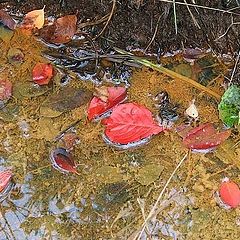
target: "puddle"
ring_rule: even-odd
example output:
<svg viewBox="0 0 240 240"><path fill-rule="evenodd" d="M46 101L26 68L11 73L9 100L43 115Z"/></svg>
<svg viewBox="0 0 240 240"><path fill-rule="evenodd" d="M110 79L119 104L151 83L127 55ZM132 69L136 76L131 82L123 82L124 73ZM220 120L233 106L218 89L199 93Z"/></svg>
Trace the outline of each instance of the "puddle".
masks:
<svg viewBox="0 0 240 240"><path fill-rule="evenodd" d="M30 84L32 67L38 62L47 62L41 52L54 51L31 36L26 36L17 30L10 38L7 30L8 39L1 42L1 55L0 59L1 77L9 79L16 88L11 99L3 107L18 107L9 114L14 117L1 117L0 143L1 159L1 166L13 169L15 185L8 197L1 204L0 239L133 239L141 224L176 166L187 151L183 146L180 136L173 131L166 131L143 141L140 146L125 150L126 146L119 150L105 143L102 135L104 128L98 121L89 122L86 115L88 102L81 98L82 104L78 106L72 105L78 95L72 96L69 87L80 88L93 92L96 84L103 83L107 85L118 84L127 85L128 101L133 101L148 107L155 117L160 113L153 98L160 92L167 91L172 106L178 105L176 110L180 117L173 124L179 124L185 120L184 112L194 98L199 114L199 121L219 123L217 104L215 99L182 81L168 77L158 72L145 68L133 68L112 60L109 56L98 63L96 72L95 60L77 65L75 60L64 61L59 56L54 59L64 69L56 70L53 82L49 87L40 90ZM240 136L237 132L215 152L204 155L192 153L172 179L157 209L154 217L147 227L141 239L237 239L240 233L238 210L227 211L218 206L214 198L215 193L222 178L226 175L234 180L239 181L239 166L234 162L240 155L239 145L235 145ZM190 56L180 52L173 56L163 56L160 60L162 65L176 72L200 82L219 94L223 93L222 83L229 66L219 58L206 51L194 57L195 61L189 61ZM77 135L78 143L70 150L77 166L78 175L61 173L50 164L49 156L50 150L65 147L66 142L60 137L66 129ZM12 47L19 49L24 53L24 60L17 64L7 62L8 49ZM69 111L65 111L56 104L63 99ZM71 55L78 57L85 52L68 51ZM69 95L64 96L64 90L68 91ZM171 117L162 114L169 121ZM68 79L63 84L60 79ZM69 104L68 98L72 99Z"/></svg>

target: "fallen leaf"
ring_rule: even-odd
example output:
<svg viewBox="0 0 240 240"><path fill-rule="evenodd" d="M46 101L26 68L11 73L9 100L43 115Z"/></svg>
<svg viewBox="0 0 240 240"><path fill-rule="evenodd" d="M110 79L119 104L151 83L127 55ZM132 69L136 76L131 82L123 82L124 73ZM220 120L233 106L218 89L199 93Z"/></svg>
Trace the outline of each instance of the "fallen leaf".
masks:
<svg viewBox="0 0 240 240"><path fill-rule="evenodd" d="M50 155L50 159L53 165L53 167L63 173L69 173L69 172L78 174L77 170L76 169L76 165L70 153L63 148L58 148L54 150L53 150Z"/></svg>
<svg viewBox="0 0 240 240"><path fill-rule="evenodd" d="M0 78L0 99L1 101L6 100L7 100L11 97L12 93L12 83L8 80L1 80Z"/></svg>
<svg viewBox="0 0 240 240"><path fill-rule="evenodd" d="M44 85L48 84L51 79L53 75L53 67L50 63L46 64L47 63L37 63L34 67L32 73L33 81L39 85Z"/></svg>
<svg viewBox="0 0 240 240"><path fill-rule="evenodd" d="M0 174L0 192L2 192L8 185L11 181L13 175L11 170L3 170L5 171L1 171Z"/></svg>
<svg viewBox="0 0 240 240"><path fill-rule="evenodd" d="M227 179L224 179L220 186L219 192L221 200L226 204L230 206L231 208L235 208L239 206L240 204L240 190L237 184L226 178Z"/></svg>
<svg viewBox="0 0 240 240"><path fill-rule="evenodd" d="M92 92L86 89L79 89L71 87L66 87L56 93L54 93L47 98L45 102L43 102L42 107L41 105L40 112L44 115L41 115L46 117L43 111L47 112L51 111L53 112L60 113L58 116L62 113L67 111L72 110L85 104L88 103L92 96Z"/></svg>
<svg viewBox="0 0 240 240"><path fill-rule="evenodd" d="M0 21L3 25L8 27L9 29L14 30L16 26L16 22L13 19L8 13L3 10L0 10Z"/></svg>
<svg viewBox="0 0 240 240"><path fill-rule="evenodd" d="M10 41L13 36L14 32L11 30L7 28L0 24L0 40L4 41L5 42L10 42Z"/></svg>
<svg viewBox="0 0 240 240"><path fill-rule="evenodd" d="M23 19L22 28L31 30L35 28L40 29L43 27L44 23L44 11L45 7L44 5L43 9L35 10L32 11L27 13Z"/></svg>
<svg viewBox="0 0 240 240"><path fill-rule="evenodd" d="M127 96L126 89L127 88L121 87L106 87L108 88L104 88L104 92L102 87L100 93L98 90L98 94L105 94L98 97L95 96L91 101L88 108L88 119L91 120L103 114L112 109L112 108L125 100ZM103 99L103 95L105 99L104 101Z"/></svg>
<svg viewBox="0 0 240 240"><path fill-rule="evenodd" d="M16 48L10 48L7 55L8 61L9 63L15 65L13 64L17 64L17 65L22 63L24 59L24 55L22 51L20 49Z"/></svg>
<svg viewBox="0 0 240 240"><path fill-rule="evenodd" d="M48 42L59 44L66 43L70 41L76 32L77 26L76 28L77 19L76 15L67 15L57 19L53 24L45 27L41 32L41 37L47 41Z"/></svg>
<svg viewBox="0 0 240 240"><path fill-rule="evenodd" d="M223 142L230 136L231 132L231 130L226 130L221 132L217 132L212 123L207 123L199 126L190 130L186 135L183 140L183 144L187 147L193 150L212 150Z"/></svg>
<svg viewBox="0 0 240 240"><path fill-rule="evenodd" d="M115 107L111 115L108 119L107 119L102 122L106 125L105 134L108 139L114 143L126 144L142 140L142 139L147 138L155 134L157 134L163 131L163 127L160 126L155 123L151 113L146 107L139 105L135 103L127 103L125 104L121 104Z"/></svg>

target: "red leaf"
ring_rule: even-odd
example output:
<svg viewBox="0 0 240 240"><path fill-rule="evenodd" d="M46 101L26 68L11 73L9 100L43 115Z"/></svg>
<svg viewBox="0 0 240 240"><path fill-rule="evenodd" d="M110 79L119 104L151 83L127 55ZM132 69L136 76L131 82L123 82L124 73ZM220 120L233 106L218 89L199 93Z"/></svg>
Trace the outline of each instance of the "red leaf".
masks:
<svg viewBox="0 0 240 240"><path fill-rule="evenodd" d="M0 99L1 101L6 100L10 98L12 94L12 83L8 80L0 80Z"/></svg>
<svg viewBox="0 0 240 240"><path fill-rule="evenodd" d="M231 181L228 180L230 179L227 179L221 183L219 191L220 197L223 202L233 208L235 208L239 206L240 204L240 190L237 184Z"/></svg>
<svg viewBox="0 0 240 240"><path fill-rule="evenodd" d="M34 82L40 85L44 85L48 84L51 79L53 75L53 68L51 64L41 63L37 63L33 69L32 73L33 79Z"/></svg>
<svg viewBox="0 0 240 240"><path fill-rule="evenodd" d="M4 190L10 182L12 178L13 175L11 170L4 170L6 171L1 171L0 174L0 192Z"/></svg>
<svg viewBox="0 0 240 240"><path fill-rule="evenodd" d="M135 103L125 103L127 104L122 104L115 107L110 117L102 122L106 125L105 134L112 142L122 144L127 144L133 142L135 142L159 133L163 131L163 127L156 124L153 119L152 114L146 107L139 105Z"/></svg>
<svg viewBox="0 0 240 240"><path fill-rule="evenodd" d="M88 119L91 120L96 117L112 109L113 107L122 102L126 99L127 95L126 90L124 87L108 87L107 89L108 93L108 97L106 102L102 100L98 97L95 97L92 99L88 108Z"/></svg>
<svg viewBox="0 0 240 240"><path fill-rule="evenodd" d="M45 40L49 42L58 44L70 42L72 38L76 32L76 27L77 19L76 15L66 15L66 16L59 18L51 25L47 26L48 27L43 28L41 35Z"/></svg>
<svg viewBox="0 0 240 240"><path fill-rule="evenodd" d="M9 14L2 10L0 10L0 22L4 23L2 24L8 27L9 29L14 30L16 26L16 23L15 22Z"/></svg>
<svg viewBox="0 0 240 240"><path fill-rule="evenodd" d="M198 127L191 129L186 135L183 140L184 145L189 148L191 149L198 150L206 150L211 149L219 145L229 137L231 133L231 130L227 130L222 132L217 132L212 123L205 123L207 124L203 124Z"/></svg>
<svg viewBox="0 0 240 240"><path fill-rule="evenodd" d="M61 148L56 148L51 154L50 158L54 168L60 171L60 172L67 173L69 172L78 174L77 170L76 169L76 165L70 153L65 150L67 149Z"/></svg>

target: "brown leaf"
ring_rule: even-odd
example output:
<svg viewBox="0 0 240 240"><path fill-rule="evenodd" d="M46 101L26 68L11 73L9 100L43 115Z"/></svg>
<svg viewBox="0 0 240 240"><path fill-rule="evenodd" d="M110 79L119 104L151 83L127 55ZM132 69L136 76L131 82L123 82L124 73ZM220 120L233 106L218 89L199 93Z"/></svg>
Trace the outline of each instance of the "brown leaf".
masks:
<svg viewBox="0 0 240 240"><path fill-rule="evenodd" d="M4 23L2 24L8 27L9 29L14 30L16 26L16 22L13 19L9 14L2 10L0 10L0 22Z"/></svg>
<svg viewBox="0 0 240 240"><path fill-rule="evenodd" d="M66 16L59 18L51 25L48 26L43 29L41 33L42 38L49 42L58 44L65 43L69 42L72 38L76 32L76 27L77 19L76 15L66 15Z"/></svg>

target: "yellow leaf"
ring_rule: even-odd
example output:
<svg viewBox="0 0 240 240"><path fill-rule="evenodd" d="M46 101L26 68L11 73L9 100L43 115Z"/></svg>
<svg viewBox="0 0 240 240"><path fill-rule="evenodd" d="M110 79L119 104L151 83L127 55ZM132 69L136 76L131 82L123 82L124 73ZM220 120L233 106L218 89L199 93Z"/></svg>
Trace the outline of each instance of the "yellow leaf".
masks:
<svg viewBox="0 0 240 240"><path fill-rule="evenodd" d="M34 10L30 12L29 12L25 15L23 24L24 28L36 28L41 29L43 27L44 23L44 12L45 6L42 8L44 9Z"/></svg>

